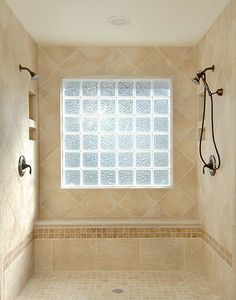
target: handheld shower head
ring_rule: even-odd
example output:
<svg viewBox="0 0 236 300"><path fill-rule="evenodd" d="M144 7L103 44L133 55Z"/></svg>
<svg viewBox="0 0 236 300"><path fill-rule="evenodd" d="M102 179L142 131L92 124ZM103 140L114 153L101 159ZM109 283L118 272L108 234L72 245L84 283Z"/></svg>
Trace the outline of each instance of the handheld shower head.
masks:
<svg viewBox="0 0 236 300"><path fill-rule="evenodd" d="M192 82L199 85L200 84L200 80L197 75L196 77L192 78Z"/></svg>
<svg viewBox="0 0 236 300"><path fill-rule="evenodd" d="M38 80L39 79L39 75L34 72L28 68L26 67L21 66L23 65L19 65L19 71L25 70L29 72L31 76L31 79L34 80Z"/></svg>

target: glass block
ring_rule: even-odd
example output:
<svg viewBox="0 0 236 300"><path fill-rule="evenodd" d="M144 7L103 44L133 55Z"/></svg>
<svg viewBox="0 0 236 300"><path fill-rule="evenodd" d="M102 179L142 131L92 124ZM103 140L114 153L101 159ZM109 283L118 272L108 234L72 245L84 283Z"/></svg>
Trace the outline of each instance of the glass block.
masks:
<svg viewBox="0 0 236 300"><path fill-rule="evenodd" d="M140 135L136 136L136 149L143 150L150 149L151 147L151 136L147 135Z"/></svg>
<svg viewBox="0 0 236 300"><path fill-rule="evenodd" d="M97 185L98 183L98 171L90 170L84 170L83 173L83 184L86 185Z"/></svg>
<svg viewBox="0 0 236 300"><path fill-rule="evenodd" d="M159 153L154 153L154 166L157 167L169 167L169 157L168 152L157 152Z"/></svg>
<svg viewBox="0 0 236 300"><path fill-rule="evenodd" d="M96 153L83 153L83 167L97 167L98 165L98 154Z"/></svg>
<svg viewBox="0 0 236 300"><path fill-rule="evenodd" d="M73 185L71 186L76 185L74 186L79 185L80 185L80 171L78 170L66 170L65 173L65 185Z"/></svg>
<svg viewBox="0 0 236 300"><path fill-rule="evenodd" d="M123 100L119 100L119 113L122 114L132 114L133 112L133 100L125 100L121 99Z"/></svg>
<svg viewBox="0 0 236 300"><path fill-rule="evenodd" d="M139 132L149 132L151 129L151 118L143 117L137 117L136 120L136 131Z"/></svg>
<svg viewBox="0 0 236 300"><path fill-rule="evenodd" d="M76 135L65 135L64 140L65 146L65 150L79 150L80 148L80 136Z"/></svg>
<svg viewBox="0 0 236 300"><path fill-rule="evenodd" d="M115 118L111 117L112 118L106 117L108 118L102 118L100 121L100 130L103 132L114 132L115 130Z"/></svg>
<svg viewBox="0 0 236 300"><path fill-rule="evenodd" d="M154 96L163 97L169 97L170 95L170 85L168 81L156 81L153 83L154 95Z"/></svg>
<svg viewBox="0 0 236 300"><path fill-rule="evenodd" d="M96 135L84 135L83 138L83 149L86 150L96 150L98 147L98 139Z"/></svg>
<svg viewBox="0 0 236 300"><path fill-rule="evenodd" d="M118 123L118 130L122 132L129 132L133 131L133 118L131 117L122 117L124 118L119 118Z"/></svg>
<svg viewBox="0 0 236 300"><path fill-rule="evenodd" d="M132 185L133 183L133 171L131 170L119 170L118 175L118 181L120 185Z"/></svg>
<svg viewBox="0 0 236 300"><path fill-rule="evenodd" d="M115 167L116 162L116 158L115 153L108 153L105 152L101 153L100 159L100 163L101 167Z"/></svg>
<svg viewBox="0 0 236 300"><path fill-rule="evenodd" d="M151 165L151 154L149 153L145 153L145 152L143 153L136 153L136 166L139 167L150 167Z"/></svg>
<svg viewBox="0 0 236 300"><path fill-rule="evenodd" d="M168 114L169 112L169 101L166 99L155 99L154 102L154 113L157 114Z"/></svg>
<svg viewBox="0 0 236 300"><path fill-rule="evenodd" d="M64 96L79 96L80 94L80 82L78 81L74 81L68 80L70 81L63 81L63 84Z"/></svg>
<svg viewBox="0 0 236 300"><path fill-rule="evenodd" d="M154 173L154 184L162 186L166 186L169 185L169 170L155 170Z"/></svg>
<svg viewBox="0 0 236 300"><path fill-rule="evenodd" d="M79 114L80 110L80 100L72 99L66 99L64 102L64 113L67 114Z"/></svg>
<svg viewBox="0 0 236 300"><path fill-rule="evenodd" d="M100 84L100 95L103 96L115 96L115 82L113 81L101 81Z"/></svg>
<svg viewBox="0 0 236 300"><path fill-rule="evenodd" d="M169 140L168 135L157 135L155 136L154 137L154 148L157 149L163 150L167 150L169 145Z"/></svg>
<svg viewBox="0 0 236 300"><path fill-rule="evenodd" d="M97 113L98 105L98 104L97 100L93 99L84 99L83 102L83 113L86 114L91 114L93 115Z"/></svg>
<svg viewBox="0 0 236 300"><path fill-rule="evenodd" d="M125 153L119 153L118 158L118 166L121 167L132 167L133 165L133 153L129 153L123 152Z"/></svg>
<svg viewBox="0 0 236 300"><path fill-rule="evenodd" d="M122 135L118 136L118 146L120 150L129 150L133 149L133 136L129 135Z"/></svg>
<svg viewBox="0 0 236 300"><path fill-rule="evenodd" d="M82 81L82 86L83 96L97 96L98 88L98 82L94 81L84 81L83 83Z"/></svg>
<svg viewBox="0 0 236 300"><path fill-rule="evenodd" d="M136 82L136 96L150 96L151 94L151 82L145 81L138 81L140 82Z"/></svg>
<svg viewBox="0 0 236 300"><path fill-rule="evenodd" d="M80 127L79 126L79 118L77 117L66 117L65 119L64 128L65 132L78 132Z"/></svg>
<svg viewBox="0 0 236 300"><path fill-rule="evenodd" d="M136 113L139 114L149 114L151 111L151 101L147 99L140 99L136 100Z"/></svg>
<svg viewBox="0 0 236 300"><path fill-rule="evenodd" d="M168 132L169 128L169 121L167 117L155 117L154 120L154 131L167 132Z"/></svg>
<svg viewBox="0 0 236 300"><path fill-rule="evenodd" d="M97 132L98 127L97 124L97 119L95 118L85 117L83 120L83 131L86 132Z"/></svg>
<svg viewBox="0 0 236 300"><path fill-rule="evenodd" d="M115 171L111 170L101 170L101 184L104 185L115 185L116 183L116 175Z"/></svg>
<svg viewBox="0 0 236 300"><path fill-rule="evenodd" d="M101 101L101 106L100 110L102 114L115 114L115 100L111 100L103 99Z"/></svg>
<svg viewBox="0 0 236 300"><path fill-rule="evenodd" d="M131 81L126 81L122 82L118 82L118 96L129 97L129 96L133 96L133 82Z"/></svg>
<svg viewBox="0 0 236 300"><path fill-rule="evenodd" d="M115 150L115 136L111 135L102 135L101 138L101 149L106 150Z"/></svg>
<svg viewBox="0 0 236 300"><path fill-rule="evenodd" d="M150 185L151 183L151 171L149 170L137 170L136 173L136 183L139 185Z"/></svg>
<svg viewBox="0 0 236 300"><path fill-rule="evenodd" d="M68 152L70 153L65 153L65 167L68 168L73 167L71 168L80 167L80 153L72 153Z"/></svg>

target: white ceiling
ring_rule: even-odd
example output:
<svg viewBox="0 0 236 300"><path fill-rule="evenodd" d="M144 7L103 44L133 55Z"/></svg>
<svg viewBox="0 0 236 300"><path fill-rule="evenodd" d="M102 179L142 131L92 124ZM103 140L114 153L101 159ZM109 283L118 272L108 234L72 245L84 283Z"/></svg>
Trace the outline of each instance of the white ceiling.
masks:
<svg viewBox="0 0 236 300"><path fill-rule="evenodd" d="M5 0L28 31L38 44L69 44L112 46L149 46L153 45L164 46L190 46L196 44L223 10L229 0ZM124 15L131 18L131 23L123 26L115 26L108 23L107 18L114 15Z"/></svg>

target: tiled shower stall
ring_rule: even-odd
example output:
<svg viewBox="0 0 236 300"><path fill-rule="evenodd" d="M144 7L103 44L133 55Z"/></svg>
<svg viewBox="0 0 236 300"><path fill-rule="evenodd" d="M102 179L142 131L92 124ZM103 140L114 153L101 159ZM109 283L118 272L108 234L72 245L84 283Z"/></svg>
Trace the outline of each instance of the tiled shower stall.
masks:
<svg viewBox="0 0 236 300"><path fill-rule="evenodd" d="M22 289L26 285L19 299L40 299L40 292L45 289L45 300L56 296L48 290L45 282L51 282L65 299L68 295L83 299L112 299L108 291L122 284L129 290L129 296L120 299L215 299L234 300L236 295L234 290L236 242L235 173L235 150L236 126L234 117L236 89L236 2L232 0L196 47L94 47L37 45L29 35L4 1L0 0L0 138L1 166L0 176L1 218L1 300L15 299ZM62 78L88 78L168 78L172 81L173 147L173 187L158 189L61 189L61 133L60 128L61 112L60 103ZM202 175L202 168L197 152L202 100L201 90L189 80L197 70L212 64L216 64L216 71L208 77L213 88L224 87L225 93L221 99L215 100L215 119L217 138L223 159L221 171L213 178L208 174ZM34 169L31 176L18 177L17 160L23 153ZM19 76L18 62L29 66L40 74L39 82L30 82L26 76ZM68 294L65 286L60 290L61 281L73 287L75 281L82 282L81 288L88 294ZM169 282L182 282L178 287L165 289L165 280ZM211 143L206 141L203 146L207 154L211 153ZM104 290L96 286L94 282L105 285ZM142 289L138 287L142 281L148 283ZM211 125L206 122L206 129ZM213 286L213 292L208 286Z"/></svg>

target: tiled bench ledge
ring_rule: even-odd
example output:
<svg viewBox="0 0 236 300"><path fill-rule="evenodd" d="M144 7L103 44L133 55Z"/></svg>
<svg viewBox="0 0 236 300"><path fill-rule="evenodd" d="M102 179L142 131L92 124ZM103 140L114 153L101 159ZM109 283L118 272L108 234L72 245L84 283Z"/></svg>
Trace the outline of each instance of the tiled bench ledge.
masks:
<svg viewBox="0 0 236 300"><path fill-rule="evenodd" d="M141 220L137 219L131 220L88 220L40 220L35 223L34 234L34 239L67 239L90 238L198 238L202 237L201 223L197 220L166 220L153 220L155 219Z"/></svg>
<svg viewBox="0 0 236 300"><path fill-rule="evenodd" d="M151 219L139 220L141 219L119 220L56 220L40 220L35 223L34 235L35 241L35 272L42 272L72 271L85 270L172 270L191 270L198 271L203 269L202 256L202 234L201 223L197 220Z"/></svg>
<svg viewBox="0 0 236 300"><path fill-rule="evenodd" d="M95 227L96 226L100 227L113 226L119 226L124 227L132 226L130 227L137 226L193 226L201 226L201 221L194 219L170 219L164 218L166 219L42 219L35 222L35 227L48 226L79 226L86 227L91 226Z"/></svg>

